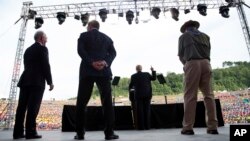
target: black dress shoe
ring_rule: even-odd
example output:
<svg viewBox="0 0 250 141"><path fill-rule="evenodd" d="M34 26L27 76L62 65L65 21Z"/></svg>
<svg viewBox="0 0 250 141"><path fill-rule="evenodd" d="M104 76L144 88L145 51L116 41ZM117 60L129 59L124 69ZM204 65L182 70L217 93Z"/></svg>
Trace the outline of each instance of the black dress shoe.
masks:
<svg viewBox="0 0 250 141"><path fill-rule="evenodd" d="M29 139L37 139L42 138L42 136L37 134L32 134L34 135L30 134L32 135L26 135L26 137L24 138Z"/></svg>
<svg viewBox="0 0 250 141"><path fill-rule="evenodd" d="M108 140L119 139L119 136L115 134L111 134L113 135L109 135L105 136L105 139Z"/></svg>
<svg viewBox="0 0 250 141"><path fill-rule="evenodd" d="M186 135L194 135L194 131L192 130L183 130L182 129L181 134Z"/></svg>
<svg viewBox="0 0 250 141"><path fill-rule="evenodd" d="M21 134L23 135L13 135L13 139L18 139L25 138L25 135Z"/></svg>
<svg viewBox="0 0 250 141"><path fill-rule="evenodd" d="M75 135L74 139L77 140L84 140L84 136L82 135L77 135L79 134Z"/></svg>
<svg viewBox="0 0 250 141"><path fill-rule="evenodd" d="M207 130L207 134L219 134L217 130L216 129L214 130Z"/></svg>

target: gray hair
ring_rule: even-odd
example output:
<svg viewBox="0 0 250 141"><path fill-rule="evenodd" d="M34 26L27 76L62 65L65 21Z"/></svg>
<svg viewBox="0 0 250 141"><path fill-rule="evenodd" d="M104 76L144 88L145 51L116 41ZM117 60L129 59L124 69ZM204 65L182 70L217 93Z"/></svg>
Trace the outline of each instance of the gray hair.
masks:
<svg viewBox="0 0 250 141"><path fill-rule="evenodd" d="M40 37L45 35L46 34L42 31L37 31L34 36L34 40L37 41L39 38Z"/></svg>
<svg viewBox="0 0 250 141"><path fill-rule="evenodd" d="M137 65L136 68L136 70L137 72L142 71L142 66L141 65Z"/></svg>

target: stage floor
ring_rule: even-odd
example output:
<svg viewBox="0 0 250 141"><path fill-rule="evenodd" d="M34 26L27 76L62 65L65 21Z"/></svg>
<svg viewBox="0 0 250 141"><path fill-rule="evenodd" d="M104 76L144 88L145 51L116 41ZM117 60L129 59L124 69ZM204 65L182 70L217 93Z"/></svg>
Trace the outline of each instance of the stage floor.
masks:
<svg viewBox="0 0 250 141"><path fill-rule="evenodd" d="M229 141L229 125L224 125L226 126L219 127L218 130L220 134L218 135L211 135L206 133L206 128L194 128L195 133L196 134L192 136L186 135L182 135L180 134L181 128L176 128L158 129L154 129L142 131L134 130L118 130L114 132L119 135L120 139L113 141ZM39 135L40 133L42 135L42 139L38 139L30 140L28 141L74 141L74 137L75 133L73 132L61 132L60 130L56 130L54 131L39 131ZM85 135L85 140L83 141L104 141L104 135L102 131L87 131ZM1 131L0 132L0 141L12 141L12 135L13 131L11 130L3 130ZM24 139L19 139L17 140L19 141L26 140Z"/></svg>

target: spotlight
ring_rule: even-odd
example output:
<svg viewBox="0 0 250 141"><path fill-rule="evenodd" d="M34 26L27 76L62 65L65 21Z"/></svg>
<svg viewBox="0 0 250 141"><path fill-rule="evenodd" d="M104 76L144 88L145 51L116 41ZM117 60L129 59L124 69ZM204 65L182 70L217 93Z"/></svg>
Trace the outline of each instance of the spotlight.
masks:
<svg viewBox="0 0 250 141"><path fill-rule="evenodd" d="M37 15L37 12L33 10L29 9L29 13L28 18L30 19L34 19L35 15Z"/></svg>
<svg viewBox="0 0 250 141"><path fill-rule="evenodd" d="M35 29L37 29L41 27L44 22L42 17L38 17L36 18L35 19Z"/></svg>
<svg viewBox="0 0 250 141"><path fill-rule="evenodd" d="M138 10L136 13L136 16L140 16L140 12Z"/></svg>
<svg viewBox="0 0 250 141"><path fill-rule="evenodd" d="M129 9L126 13L126 19L130 25L131 23L132 25L132 23L134 16L134 12L130 10Z"/></svg>
<svg viewBox="0 0 250 141"><path fill-rule="evenodd" d="M123 17L124 15L124 13L123 12L119 12L118 15L118 17Z"/></svg>
<svg viewBox="0 0 250 141"><path fill-rule="evenodd" d="M228 6L220 6L219 11L219 13L223 16L221 17L228 18L229 18L229 12L228 14L229 10Z"/></svg>
<svg viewBox="0 0 250 141"><path fill-rule="evenodd" d="M81 15L81 20L83 24L83 26L86 26L87 22L88 24L89 18L89 14L87 13Z"/></svg>
<svg viewBox="0 0 250 141"><path fill-rule="evenodd" d="M170 8L170 11L173 19L177 21L180 20L178 18L179 14L179 10L175 8Z"/></svg>
<svg viewBox="0 0 250 141"><path fill-rule="evenodd" d="M157 19L159 19L159 15L161 11L162 10L158 7L153 7L152 11L151 12L152 15Z"/></svg>
<svg viewBox="0 0 250 141"><path fill-rule="evenodd" d="M73 19L80 20L80 16L79 15L75 15L74 17L75 18Z"/></svg>
<svg viewBox="0 0 250 141"><path fill-rule="evenodd" d="M185 9L184 12L186 14L190 13L190 9Z"/></svg>
<svg viewBox="0 0 250 141"><path fill-rule="evenodd" d="M207 15L206 10L207 12L207 8L206 4L198 4L197 7L197 9L201 15L206 16Z"/></svg>
<svg viewBox="0 0 250 141"><path fill-rule="evenodd" d="M102 20L102 22L106 22L105 21L107 18L108 10L107 12L106 8L101 9L99 11L99 15Z"/></svg>
<svg viewBox="0 0 250 141"><path fill-rule="evenodd" d="M139 22L139 20L137 16L135 19L135 23L138 24Z"/></svg>
<svg viewBox="0 0 250 141"><path fill-rule="evenodd" d="M60 25L65 21L66 17L66 13L64 12L58 12L57 14L57 18L59 22Z"/></svg>

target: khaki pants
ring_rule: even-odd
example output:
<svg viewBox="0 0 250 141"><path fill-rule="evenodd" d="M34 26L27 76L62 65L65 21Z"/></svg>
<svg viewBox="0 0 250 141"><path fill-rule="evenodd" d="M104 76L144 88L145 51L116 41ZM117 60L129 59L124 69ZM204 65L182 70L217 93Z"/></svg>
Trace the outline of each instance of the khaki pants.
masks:
<svg viewBox="0 0 250 141"><path fill-rule="evenodd" d="M197 102L198 89L199 91L199 88L203 95L204 99L204 103L206 111L206 119L207 129L209 130L213 130L217 129L218 122L217 119L216 109L213 91L211 82L212 76L212 71L211 66L209 60L205 59L200 59L202 60L195 60L187 61L185 65L184 66L184 115L182 125L183 123L183 130L193 130L193 126L195 121L196 108Z"/></svg>

